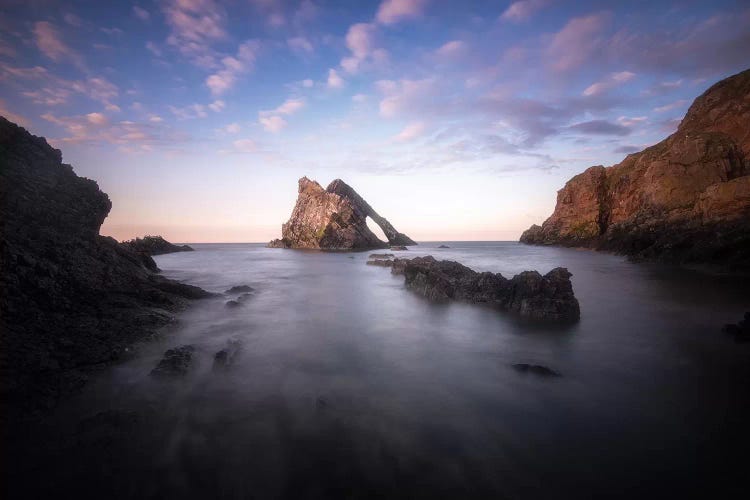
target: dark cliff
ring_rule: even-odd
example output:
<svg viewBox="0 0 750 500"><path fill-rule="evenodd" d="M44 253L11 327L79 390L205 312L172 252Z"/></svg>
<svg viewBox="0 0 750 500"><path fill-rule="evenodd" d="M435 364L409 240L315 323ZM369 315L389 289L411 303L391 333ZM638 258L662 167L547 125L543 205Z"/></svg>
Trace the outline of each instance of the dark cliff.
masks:
<svg viewBox="0 0 750 500"><path fill-rule="evenodd" d="M130 344L146 337L171 320L170 312L185 306L187 299L208 296L202 289L171 281L155 273L156 266L151 257L128 249L111 238L99 236L99 228L111 209L111 202L94 181L78 177L70 165L62 163L61 152L49 146L45 140L0 117L0 298L0 393L4 419L27 416L53 408L58 400L84 383L88 369L119 358Z"/></svg>
<svg viewBox="0 0 750 500"><path fill-rule="evenodd" d="M750 81L750 69L714 85L695 100L675 133L663 141L640 152L629 155L620 163L610 167L595 166L574 177L559 191L554 212L541 226L534 225L521 236L524 243L578 246L613 251L644 259L653 259L685 264L706 264L739 269L750 269Z"/></svg>

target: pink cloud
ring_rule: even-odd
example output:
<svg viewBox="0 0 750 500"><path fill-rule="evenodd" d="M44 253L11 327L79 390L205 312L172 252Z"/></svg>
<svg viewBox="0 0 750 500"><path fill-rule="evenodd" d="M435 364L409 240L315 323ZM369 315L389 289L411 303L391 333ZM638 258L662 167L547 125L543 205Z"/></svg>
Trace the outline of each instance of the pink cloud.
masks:
<svg viewBox="0 0 750 500"><path fill-rule="evenodd" d="M344 87L345 82L338 73L335 69L329 69L327 84L328 88L337 89Z"/></svg>
<svg viewBox="0 0 750 500"><path fill-rule="evenodd" d="M394 138L400 142L407 142L412 140L420 136L424 133L426 127L424 122L415 122L408 125Z"/></svg>
<svg viewBox="0 0 750 500"><path fill-rule="evenodd" d="M575 69L583 65L592 58L592 54L601 48L602 41L601 36L612 16L608 13L599 13L583 17L573 18L557 33L553 37L547 49L549 59L554 70L562 72Z"/></svg>
<svg viewBox="0 0 750 500"><path fill-rule="evenodd" d="M387 25L393 24L403 20L411 19L421 17L428 0L384 0L380 5L376 15L376 19L379 23Z"/></svg>
<svg viewBox="0 0 750 500"><path fill-rule="evenodd" d="M260 44L256 41L246 41L238 47L236 57L232 56L227 56L221 59L222 69L215 73L208 76L205 82L213 95L221 95L233 87L236 82L239 75L249 72L253 69L257 54L260 48Z"/></svg>
<svg viewBox="0 0 750 500"><path fill-rule="evenodd" d="M549 0L521 0L512 3L501 15L501 19L513 22L519 22L527 20L547 4L549 3Z"/></svg>
<svg viewBox="0 0 750 500"><path fill-rule="evenodd" d="M591 85L584 90L583 95L588 97L591 96L599 95L609 90L625 83L631 80L635 77L634 73L627 71L622 71L620 72L612 73L602 80Z"/></svg>
<svg viewBox="0 0 750 500"><path fill-rule="evenodd" d="M33 30L36 45L41 52L50 59L57 62L69 61L80 67L83 67L83 58L63 41L57 29L50 22L42 21L35 24Z"/></svg>
<svg viewBox="0 0 750 500"><path fill-rule="evenodd" d="M6 104L4 100L0 99L0 116L4 117L10 121L27 128L30 126L30 120L23 116L15 113L8 109Z"/></svg>

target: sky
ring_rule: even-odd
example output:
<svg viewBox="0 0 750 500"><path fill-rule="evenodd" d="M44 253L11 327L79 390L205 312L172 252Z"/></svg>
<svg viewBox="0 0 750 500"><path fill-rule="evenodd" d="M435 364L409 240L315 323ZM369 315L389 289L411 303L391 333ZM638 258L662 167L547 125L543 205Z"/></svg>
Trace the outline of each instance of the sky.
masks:
<svg viewBox="0 0 750 500"><path fill-rule="evenodd" d="M539 0L501 1L399 0L363 1L285 0L165 0L132 2L4 0L0 4L0 114L48 140L79 175L96 180L114 204L100 232L120 240L155 233L175 242L259 242L277 238L295 203L298 178L308 176L325 186L336 177L345 180L398 229L419 241L514 240L532 223L541 223L554 209L556 193L570 177L593 165L610 165L672 133L693 99L718 80L750 67L750 5L745 1L590 1Z"/></svg>

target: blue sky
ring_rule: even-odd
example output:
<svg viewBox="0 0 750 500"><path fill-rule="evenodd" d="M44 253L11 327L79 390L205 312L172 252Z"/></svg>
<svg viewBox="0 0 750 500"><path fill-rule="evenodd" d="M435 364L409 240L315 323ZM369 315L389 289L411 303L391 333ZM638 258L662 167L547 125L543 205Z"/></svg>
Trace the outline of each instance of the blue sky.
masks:
<svg viewBox="0 0 750 500"><path fill-rule="evenodd" d="M0 9L0 114L49 139L80 175L96 179L115 205L101 232L120 239L157 233L175 241L264 241L277 236L295 201L297 179L305 174L325 185L338 176L349 183L400 230L419 240L508 240L552 213L556 192L568 178L594 164L610 165L671 133L693 99L716 81L750 66L750 5L741 1L592 1L532 0L488 2L433 0L332 1L314 0L175 0L128 2L5 1Z"/></svg>

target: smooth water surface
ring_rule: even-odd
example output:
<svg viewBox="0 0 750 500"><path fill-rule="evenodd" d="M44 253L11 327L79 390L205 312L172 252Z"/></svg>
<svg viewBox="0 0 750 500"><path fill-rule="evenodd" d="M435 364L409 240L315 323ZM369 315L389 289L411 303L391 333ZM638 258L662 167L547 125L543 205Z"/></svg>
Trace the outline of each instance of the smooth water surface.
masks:
<svg viewBox="0 0 750 500"><path fill-rule="evenodd" d="M158 340L143 344L131 360L106 370L60 413L61 426L75 427L73 453L58 479L63 483L76 481L126 498L180 498L482 497L507 498L619 496L690 492L737 480L732 454L742 448L747 429L750 346L734 343L719 331L724 323L737 321L750 306L750 286L741 280L628 262L620 257L580 250L526 246L516 243L447 242L449 249L438 249L439 242L416 246L398 256L432 255L509 277L523 270L568 267L581 308L581 322L569 327L540 326L480 305L431 303L403 288L403 278L365 264L369 253L331 253L268 249L256 244L194 245L196 251L156 257L163 275L219 293L235 285L250 285L255 291L239 308L227 308L228 295L196 302ZM194 369L184 378L161 380L148 375L166 349L186 344L197 346ZM241 352L228 370L213 369L213 356L232 339L241 342ZM511 367L516 363L543 364L563 374L558 378L519 373Z"/></svg>

